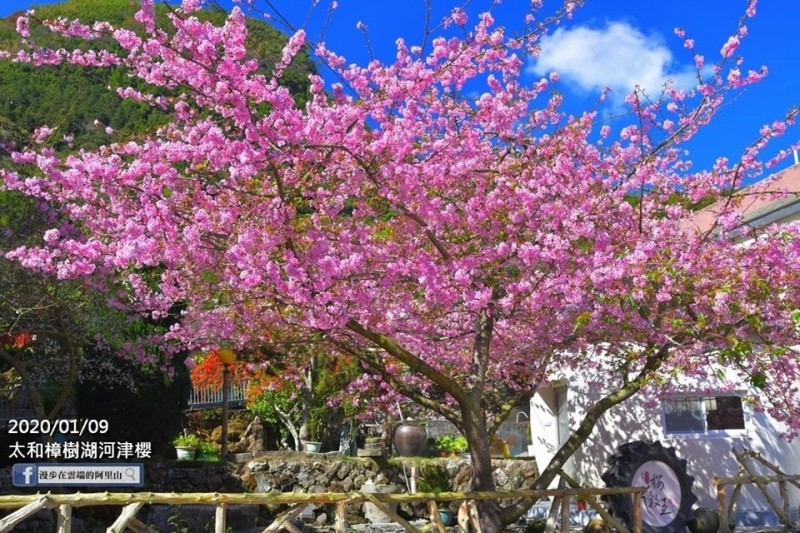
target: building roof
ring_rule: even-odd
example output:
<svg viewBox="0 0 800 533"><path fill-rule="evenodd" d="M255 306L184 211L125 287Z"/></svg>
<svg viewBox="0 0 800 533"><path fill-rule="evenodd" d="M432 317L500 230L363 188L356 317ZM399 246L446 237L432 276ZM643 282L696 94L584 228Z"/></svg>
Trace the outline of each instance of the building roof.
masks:
<svg viewBox="0 0 800 533"><path fill-rule="evenodd" d="M762 181L738 191L737 195L740 202L738 208L744 216L743 224L754 228L766 226L770 224L788 222L792 220L800 219L800 165L795 165L770 176ZM694 221L697 227L702 231L709 230L720 215L728 201L721 200L697 212Z"/></svg>

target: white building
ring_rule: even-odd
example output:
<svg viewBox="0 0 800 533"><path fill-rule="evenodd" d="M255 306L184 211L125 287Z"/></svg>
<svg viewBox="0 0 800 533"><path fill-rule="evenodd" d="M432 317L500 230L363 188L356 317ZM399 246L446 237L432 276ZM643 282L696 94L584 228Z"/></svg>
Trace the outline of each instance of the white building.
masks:
<svg viewBox="0 0 800 533"><path fill-rule="evenodd" d="M753 450L788 474L800 474L800 439L788 442L780 437L785 427L768 415L754 410L742 397L758 392L751 390L724 391L707 382L684 385L681 393L659 393L657 397L641 393L604 413L589 439L567 463L566 471L587 486L605 486L600 476L607 469L607 460L619 445L636 440L659 441L666 447L674 447L679 457L687 460L687 473L695 478L693 488L699 506L716 509L716 491L711 481L714 476L729 477L736 476L740 466L731 450ZM607 391L589 389L578 374L540 388L530 403L532 450L540 469L547 465L555 452L582 420L587 409ZM779 200L748 197L744 206L745 224L756 228L800 219L800 194L795 193ZM737 507L737 524L777 524L777 517L768 502L754 484L742 488ZM800 165L796 165L772 177L770 190L800 191ZM696 222L701 229L708 229L715 218L713 205L698 213ZM796 513L800 502L800 491L789 485L789 510ZM777 484L770 484L768 489L779 503ZM756 471L762 474L774 474L756 466ZM756 191L764 184L750 187Z"/></svg>

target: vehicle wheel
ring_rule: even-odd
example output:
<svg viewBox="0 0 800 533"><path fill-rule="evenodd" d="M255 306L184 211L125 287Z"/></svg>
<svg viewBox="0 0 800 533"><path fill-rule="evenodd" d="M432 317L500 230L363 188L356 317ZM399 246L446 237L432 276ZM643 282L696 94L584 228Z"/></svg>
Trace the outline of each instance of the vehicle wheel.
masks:
<svg viewBox="0 0 800 533"><path fill-rule="evenodd" d="M693 518L692 509L697 499L691 490L694 478L686 474L686 461L678 458L673 447L665 448L660 442L636 441L621 445L609 459L609 468L601 476L607 487L628 487L643 486L647 488L642 497L641 506L642 529L646 533L675 533L683 529L688 521ZM613 516L630 527L633 525L633 495L614 495L604 497Z"/></svg>

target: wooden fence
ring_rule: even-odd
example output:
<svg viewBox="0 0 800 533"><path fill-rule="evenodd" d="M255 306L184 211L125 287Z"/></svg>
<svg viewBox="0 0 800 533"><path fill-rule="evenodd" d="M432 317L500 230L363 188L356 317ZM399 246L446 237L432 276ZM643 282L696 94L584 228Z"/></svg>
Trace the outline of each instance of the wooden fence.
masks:
<svg viewBox="0 0 800 533"><path fill-rule="evenodd" d="M359 492L341 493L273 493L266 494L244 493L91 493L14 495L0 496L0 509L18 509L0 520L0 533L10 531L14 526L43 509L56 509L58 533L71 533L72 509L87 506L122 506L122 513L108 529L107 533L123 533L126 528L138 533L152 532L151 528L134 517L145 504L190 505L212 505L216 507L214 533L224 533L226 529L226 508L230 505L250 504L259 505L291 505L288 510L276 516L263 533L275 533L283 528L292 533L300 533L290 520L297 516L309 505L332 504L336 509L335 533L347 533L347 505L371 502L409 533L434 532L445 533L438 511L437 502L465 501L470 523L476 533L480 533L475 502L479 500L493 500L531 498L538 499L553 496L561 500L563 510L571 497L579 497L599 512L607 522L621 533L629 533L629 529L608 515L597 496L630 493L633 497L633 533L641 533L640 501L645 488L581 488L492 492L455 492L400 494L376 494ZM389 505L426 501L431 523L421 529L415 527L391 509ZM458 528L466 530L470 527L462 522Z"/></svg>
<svg viewBox="0 0 800 533"><path fill-rule="evenodd" d="M785 530L792 530L797 527L790 515L789 502L787 495L787 484L791 484L800 490L800 475L788 475L781 471L777 466L762 458L760 454L749 450L738 451L734 448L732 452L741 466L736 477L713 477L712 484L716 487L719 522L719 533L729 533L731 529L731 517L735 515L737 501L743 486L753 484L761 491L768 503L779 519ZM770 471L775 475L758 475L747 460L753 460ZM779 503L769 491L767 486L772 483L777 483ZM726 491L727 485L734 487L729 502Z"/></svg>

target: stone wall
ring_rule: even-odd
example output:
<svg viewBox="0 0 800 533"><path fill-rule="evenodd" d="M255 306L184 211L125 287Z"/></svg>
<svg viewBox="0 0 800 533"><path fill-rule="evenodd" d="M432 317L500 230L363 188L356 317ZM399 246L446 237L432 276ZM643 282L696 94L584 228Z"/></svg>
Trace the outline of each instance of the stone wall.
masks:
<svg viewBox="0 0 800 533"><path fill-rule="evenodd" d="M358 491L370 479L374 485L397 485L402 487L402 492L407 492L406 479L411 476L412 467L416 469L418 476L433 468L441 468L447 471L449 482L447 487L439 487L440 490L465 491L469 490L471 479L471 466L468 459L459 457L450 459L394 459L346 458L334 457L281 459L259 458L248 462L242 476L246 489L255 492L287 492L291 491L314 492L341 492ZM529 487L537 476L536 464L532 460L494 460L494 478L498 490L508 490Z"/></svg>

